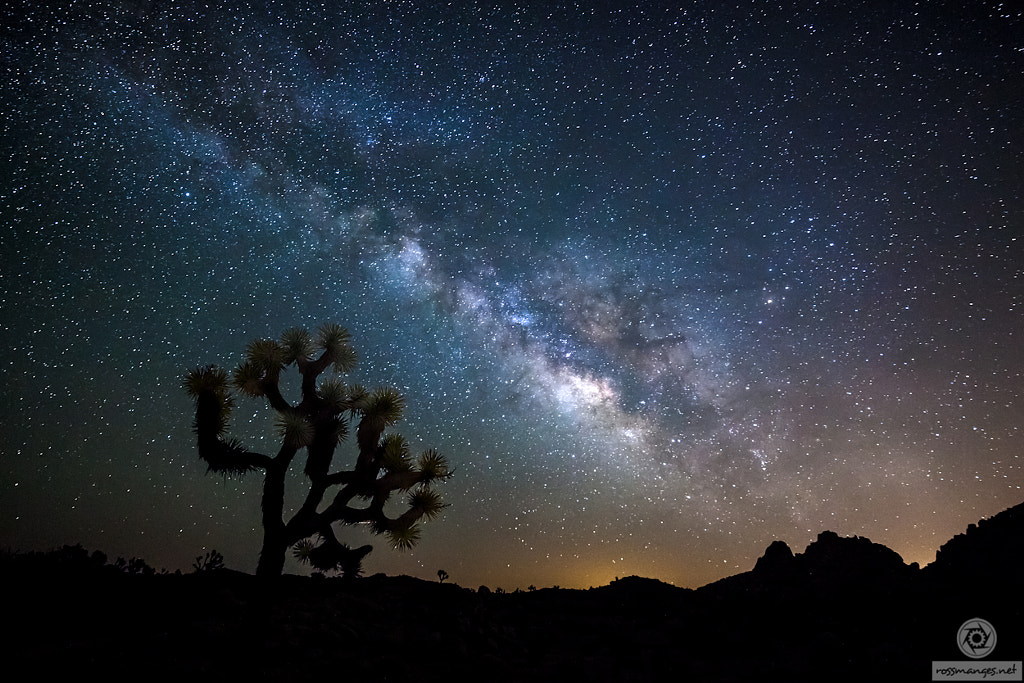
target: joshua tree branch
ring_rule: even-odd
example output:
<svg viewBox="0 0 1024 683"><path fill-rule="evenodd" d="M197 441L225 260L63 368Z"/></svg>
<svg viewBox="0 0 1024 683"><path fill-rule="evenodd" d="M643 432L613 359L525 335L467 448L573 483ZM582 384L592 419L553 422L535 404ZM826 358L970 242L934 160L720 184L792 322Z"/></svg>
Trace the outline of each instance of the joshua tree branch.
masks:
<svg viewBox="0 0 1024 683"><path fill-rule="evenodd" d="M272 408L279 412L285 412L293 409L292 407L282 395L278 384L279 380L275 378L272 380L265 380L262 384L264 395Z"/></svg>
<svg viewBox="0 0 1024 683"><path fill-rule="evenodd" d="M200 457L206 462L212 471L227 473L242 473L255 469L267 469L272 459L265 455L249 451L235 441L224 441L221 436L223 428L222 424L229 409L229 402L212 390L203 390L196 398L195 430L197 435L197 444Z"/></svg>
<svg viewBox="0 0 1024 683"><path fill-rule="evenodd" d="M423 476L421 472L414 470L407 470L409 471L390 472L376 481L375 487L378 491L389 493L396 490L407 490L423 480Z"/></svg>
<svg viewBox="0 0 1024 683"><path fill-rule="evenodd" d="M348 523L357 523L370 520L366 519L356 519L350 522L347 515L354 515L356 509L349 508L348 504L359 492L359 488L353 483L346 485L340 489L329 506L321 512L318 516L322 521L329 524L335 521L344 521Z"/></svg>
<svg viewBox="0 0 1024 683"><path fill-rule="evenodd" d="M355 472L351 471L338 471L325 476L325 482L328 487L333 486L339 486L349 484L355 480Z"/></svg>
<svg viewBox="0 0 1024 683"><path fill-rule="evenodd" d="M249 451L234 442L225 442L217 437L212 439L198 439L198 448L200 456L208 464L210 471L226 473L242 473L257 469L267 470L273 459L263 454Z"/></svg>

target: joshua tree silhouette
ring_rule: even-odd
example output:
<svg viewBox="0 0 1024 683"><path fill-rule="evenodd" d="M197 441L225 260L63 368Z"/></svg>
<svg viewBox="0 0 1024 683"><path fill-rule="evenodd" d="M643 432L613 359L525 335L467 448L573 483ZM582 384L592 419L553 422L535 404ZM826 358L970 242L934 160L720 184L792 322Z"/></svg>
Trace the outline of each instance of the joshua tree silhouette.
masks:
<svg viewBox="0 0 1024 683"><path fill-rule="evenodd" d="M385 534L395 548L406 549L414 545L420 537L419 520L435 518L445 506L432 484L446 479L453 474L445 458L431 448L412 460L406 439L397 434L383 432L401 418L405 400L397 390L383 387L370 391L358 385L347 385L337 376L319 379L328 368L343 374L354 368L357 359L347 330L333 323L320 326L315 340L302 328L288 329L279 340L257 339L248 344L245 360L230 373L212 364L189 371L183 385L195 401L195 423L198 451L211 472L242 475L254 470L263 471L262 521L264 537L256 574L264 577L281 575L288 547L296 545L296 556L318 569L356 573L370 546L352 550L336 540L333 524L368 524L375 534ZM276 412L275 425L282 441L276 456L248 451L237 439L224 439L234 401L232 388L250 397L265 399ZM304 471L310 486L303 503L287 522L284 518L285 477L295 457L302 448L306 451ZM337 445L348 436L349 420L358 420L356 435L358 454L352 470L330 470ZM285 399L281 390L282 371L294 364L301 380L301 400L294 405ZM394 517L385 513L385 505L395 491L407 493L405 511ZM332 501L320 510L327 491L337 488Z"/></svg>

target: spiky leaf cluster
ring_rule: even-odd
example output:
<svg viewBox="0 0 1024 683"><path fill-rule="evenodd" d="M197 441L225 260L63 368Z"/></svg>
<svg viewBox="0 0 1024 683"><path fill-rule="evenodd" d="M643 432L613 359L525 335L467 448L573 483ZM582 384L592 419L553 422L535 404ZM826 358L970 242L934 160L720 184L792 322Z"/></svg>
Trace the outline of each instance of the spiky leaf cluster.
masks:
<svg viewBox="0 0 1024 683"><path fill-rule="evenodd" d="M388 387L378 387L365 399L365 406L362 411L365 417L385 427L393 425L400 420L405 404L403 395L395 389Z"/></svg>
<svg viewBox="0 0 1024 683"><path fill-rule="evenodd" d="M390 472L406 472L412 469L412 463L410 457L410 450L406 439L402 436L398 434L388 434L381 441L381 454L380 465Z"/></svg>
<svg viewBox="0 0 1024 683"><path fill-rule="evenodd" d="M349 394L344 382L337 377L332 377L320 383L318 390L319 397L334 411L343 411L349 404Z"/></svg>
<svg viewBox="0 0 1024 683"><path fill-rule="evenodd" d="M357 362L357 356L350 343L351 336L347 329L334 323L322 325L318 332L316 344L326 352L334 367L339 372L347 372L353 369Z"/></svg>
<svg viewBox="0 0 1024 683"><path fill-rule="evenodd" d="M228 375L224 369L214 365L194 368L188 372L183 382L183 386L192 398L197 399L203 392L208 390L221 397L226 397L228 389Z"/></svg>
<svg viewBox="0 0 1024 683"><path fill-rule="evenodd" d="M235 387L245 394L251 397L259 397L264 395L264 390L262 386L263 381L267 375L266 369L259 363L251 359L245 361L236 367L232 373L232 381Z"/></svg>
<svg viewBox="0 0 1024 683"><path fill-rule="evenodd" d="M428 520L434 519L445 507L441 496L435 491L427 486L421 486L409 495L408 500L408 504L410 508L416 511Z"/></svg>
<svg viewBox="0 0 1024 683"><path fill-rule="evenodd" d="M304 360L310 357L316 348L308 332L304 328L296 327L285 331L282 335L279 343L283 353L283 362L288 365L300 359Z"/></svg>
<svg viewBox="0 0 1024 683"><path fill-rule="evenodd" d="M246 351L247 360L254 363L265 371L268 376L275 377L284 366L285 351L275 340L267 338L254 339L248 345Z"/></svg>
<svg viewBox="0 0 1024 683"><path fill-rule="evenodd" d="M421 535L421 529L415 524L405 528L394 529L386 531L386 536L390 544L396 549L404 551L413 548L419 540Z"/></svg>
<svg viewBox="0 0 1024 683"><path fill-rule="evenodd" d="M288 445L297 448L308 446L312 441L315 433L313 425L302 415L294 412L284 412L276 414L274 422L276 431Z"/></svg>
<svg viewBox="0 0 1024 683"><path fill-rule="evenodd" d="M348 372L355 368L358 362L358 356L353 348L349 346L345 346L332 353L333 362L333 366L336 371L342 373Z"/></svg>
<svg viewBox="0 0 1024 683"><path fill-rule="evenodd" d="M435 449L429 449L420 454L417 463L417 468L421 473L423 482L429 482L435 480L448 478L451 474L451 470L448 462L446 458L438 453Z"/></svg>
<svg viewBox="0 0 1024 683"><path fill-rule="evenodd" d="M348 402L351 410L358 413L362 413L365 409L369 400L370 394L365 386L358 384L353 384L348 387Z"/></svg>
<svg viewBox="0 0 1024 683"><path fill-rule="evenodd" d="M310 561L310 557L311 553L316 546L311 538L304 538L293 545L293 557L304 564L308 564Z"/></svg>

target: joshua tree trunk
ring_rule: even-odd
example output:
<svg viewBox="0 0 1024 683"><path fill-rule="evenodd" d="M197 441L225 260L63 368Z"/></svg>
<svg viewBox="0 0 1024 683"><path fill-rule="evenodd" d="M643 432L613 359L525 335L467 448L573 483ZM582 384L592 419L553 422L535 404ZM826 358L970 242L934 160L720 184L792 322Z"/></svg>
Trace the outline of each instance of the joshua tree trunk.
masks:
<svg viewBox="0 0 1024 683"><path fill-rule="evenodd" d="M264 537L256 572L257 576L280 576L283 570L286 555L289 544L286 538L286 532L283 520L284 490L284 480L287 469L276 464L272 464L266 468L261 506Z"/></svg>
<svg viewBox="0 0 1024 683"><path fill-rule="evenodd" d="M289 546L284 540L282 533L265 529L263 543L255 575L262 577L278 577L282 575L287 550Z"/></svg>

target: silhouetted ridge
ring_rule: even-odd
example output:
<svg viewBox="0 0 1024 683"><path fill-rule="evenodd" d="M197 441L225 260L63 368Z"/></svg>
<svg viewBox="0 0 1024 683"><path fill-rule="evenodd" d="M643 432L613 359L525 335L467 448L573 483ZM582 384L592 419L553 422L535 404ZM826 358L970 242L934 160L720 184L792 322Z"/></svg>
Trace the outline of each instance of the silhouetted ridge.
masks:
<svg viewBox="0 0 1024 683"><path fill-rule="evenodd" d="M989 581L997 577L1017 581L1021 580L1020 568L1024 562L1024 503L1007 509L990 518L981 520L976 524L970 524L964 533L958 534L941 546L936 554L936 560L926 568L929 573L942 578L954 577L975 581L984 580Z"/></svg>

